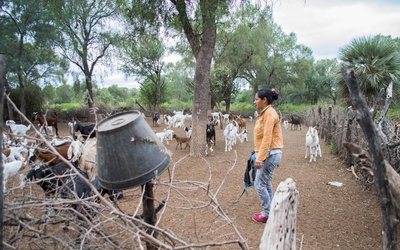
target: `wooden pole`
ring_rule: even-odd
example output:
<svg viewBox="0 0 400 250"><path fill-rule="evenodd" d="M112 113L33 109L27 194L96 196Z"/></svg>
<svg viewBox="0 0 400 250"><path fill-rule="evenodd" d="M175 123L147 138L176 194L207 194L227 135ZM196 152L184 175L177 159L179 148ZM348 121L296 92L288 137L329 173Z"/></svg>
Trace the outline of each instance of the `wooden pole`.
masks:
<svg viewBox="0 0 400 250"><path fill-rule="evenodd" d="M291 178L287 178L285 182L281 182L277 188L272 201L271 208L268 220L264 229L264 232L261 239L260 250L268 250L273 249L278 250L289 249L296 250L296 228L297 216L298 200L299 194L295 186L295 182Z"/></svg>
<svg viewBox="0 0 400 250"><path fill-rule="evenodd" d="M144 191L143 202L143 218L145 222L151 225L155 225L157 219L154 207L154 199L153 184L149 182L146 183L146 184L141 187L145 189ZM157 232L150 228L147 228L146 231L147 234L151 235L155 238L157 238ZM149 242L146 242L146 246L147 250L155 250L158 248Z"/></svg>

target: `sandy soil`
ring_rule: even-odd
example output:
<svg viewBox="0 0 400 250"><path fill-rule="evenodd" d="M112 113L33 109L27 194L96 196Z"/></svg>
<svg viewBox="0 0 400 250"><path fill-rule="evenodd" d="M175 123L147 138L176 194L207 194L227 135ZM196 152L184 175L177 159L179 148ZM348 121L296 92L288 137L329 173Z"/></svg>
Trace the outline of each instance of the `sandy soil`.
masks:
<svg viewBox="0 0 400 250"><path fill-rule="evenodd" d="M157 203L168 196L168 201L164 210L158 214L158 226L195 246L215 241L215 246L200 249L240 249L237 243L227 244L231 241L237 240L239 235L246 241L250 249L257 249L265 226L251 220L252 214L260 211L260 203L254 189L249 189L248 195L243 195L239 202L233 203L243 191L243 174L248 158L253 146L252 134L254 122L247 121L247 125L249 142L237 143L229 153L224 151L223 129L217 128L217 139L213 154L203 158L188 157L188 150L175 150L176 142L163 143L171 153L172 164L160 177L160 185L155 185L155 196ZM311 250L338 249L382 249L381 224L381 214L377 198L373 190L366 191L337 157L331 154L328 146L321 142L322 158L317 158L317 162L310 162L305 157L305 140L306 128L301 130L284 130L284 143L283 158L280 167L276 169L274 179L274 191L279 183L289 178L293 179L299 192L299 205L297 213L297 249ZM140 189L136 188L125 192L125 197L117 203L125 213L135 212ZM69 136L67 124L60 124L60 136ZM342 182L344 186L338 187L328 185L330 181ZM175 128L175 133L181 136L186 136L182 128ZM157 133L166 127L163 123L160 127L152 127ZM168 181L172 183L173 188L167 188ZM152 126L151 118L145 120Z"/></svg>

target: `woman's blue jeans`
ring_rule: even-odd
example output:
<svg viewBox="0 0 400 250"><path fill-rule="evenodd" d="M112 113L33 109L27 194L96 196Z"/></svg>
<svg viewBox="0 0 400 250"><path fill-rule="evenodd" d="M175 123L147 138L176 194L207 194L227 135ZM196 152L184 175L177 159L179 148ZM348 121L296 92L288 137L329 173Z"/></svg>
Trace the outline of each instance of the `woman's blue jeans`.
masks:
<svg viewBox="0 0 400 250"><path fill-rule="evenodd" d="M272 180L275 168L278 167L280 162L282 158L282 151L279 149L274 149L269 151L266 161L262 165L260 169L257 169L254 183L255 189L260 199L262 208L263 208L263 212L265 216L269 216L270 209L273 197ZM257 157L258 153L257 151L253 156L255 161Z"/></svg>

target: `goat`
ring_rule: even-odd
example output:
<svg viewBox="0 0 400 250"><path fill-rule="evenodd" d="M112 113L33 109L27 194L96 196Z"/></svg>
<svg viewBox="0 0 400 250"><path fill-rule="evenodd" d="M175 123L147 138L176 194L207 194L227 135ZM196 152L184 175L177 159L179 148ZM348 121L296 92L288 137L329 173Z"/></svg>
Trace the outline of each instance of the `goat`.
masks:
<svg viewBox="0 0 400 250"><path fill-rule="evenodd" d="M186 144L185 151L188 146L190 151L190 139L192 138L183 137L179 137L175 134L174 133L173 138L177 140L176 151L178 147L180 144L181 150L182 148L182 144L184 143Z"/></svg>
<svg viewBox="0 0 400 250"><path fill-rule="evenodd" d="M213 147L213 140L211 139L210 141L206 143L206 148L205 152L207 157L208 153L208 150L210 150L212 156L213 154L213 150L212 145Z"/></svg>
<svg viewBox="0 0 400 250"><path fill-rule="evenodd" d="M247 129L243 129L241 133L239 135L239 139L241 143L246 142L248 142Z"/></svg>
<svg viewBox="0 0 400 250"><path fill-rule="evenodd" d="M39 115L38 112L34 112L32 115L31 120L34 124L35 121L38 121L40 125L40 127L44 129L46 136L47 134L47 129L48 127L52 127L56 130L56 134L57 138L59 136L58 131L58 127L57 122L58 124L58 118L55 116L51 116Z"/></svg>
<svg viewBox="0 0 400 250"><path fill-rule="evenodd" d="M257 109L254 113L254 119L257 119L259 114L258 113Z"/></svg>
<svg viewBox="0 0 400 250"><path fill-rule="evenodd" d="M291 130L294 129L292 130L297 130L298 125L299 126L301 131L301 122L299 117L295 117L291 115L290 117L291 121Z"/></svg>
<svg viewBox="0 0 400 250"><path fill-rule="evenodd" d="M243 118L236 118L236 120L238 124L239 129L238 132L241 132L242 128L245 129L246 129L246 120Z"/></svg>
<svg viewBox="0 0 400 250"><path fill-rule="evenodd" d="M88 138L92 138L96 137L96 132L95 128L96 124L90 124L86 126L84 126L80 124L75 121L73 123L73 132L77 132L79 131L82 135L85 140Z"/></svg>
<svg viewBox="0 0 400 250"><path fill-rule="evenodd" d="M237 129L233 123L229 123L224 130L223 134L225 138L225 152L228 151L232 150L232 144L233 146L236 138L237 130Z"/></svg>
<svg viewBox="0 0 400 250"><path fill-rule="evenodd" d="M319 143L319 141L318 132L316 128L310 126L307 133L306 134L306 151L305 158L307 158L308 152L308 148L310 151L310 161L311 163L313 159L315 163L316 162L316 158L319 153L320 158L321 157L322 157L321 149Z"/></svg>
<svg viewBox="0 0 400 250"><path fill-rule="evenodd" d="M73 140L72 138L66 137L68 138L62 139L53 138L52 142L51 140L51 145L58 146L62 145L69 142L72 142Z"/></svg>
<svg viewBox="0 0 400 250"><path fill-rule="evenodd" d="M5 163L3 167L3 191L5 194L6 190L6 187L8 178L18 174L23 164L23 162L18 160L19 161L8 162L10 163ZM20 175L20 179L21 183L20 185L22 189L24 185L23 176L24 175Z"/></svg>
<svg viewBox="0 0 400 250"><path fill-rule="evenodd" d="M46 165L53 166L58 164L62 162L62 159L54 153L48 149L40 148L41 147L36 147L32 156L30 157L29 162L37 162L38 160L42 160L44 161ZM66 159L67 159L67 153L69 148L71 144L71 142L67 142L58 146L54 146L54 148L60 155Z"/></svg>
<svg viewBox="0 0 400 250"><path fill-rule="evenodd" d="M91 182L102 195L108 194L110 200L115 201L119 199L123 198L122 190L110 190L100 187L98 179L97 165L97 161L96 157L97 153L97 142L93 140L89 140L84 144L79 141L72 142L68 150L67 155L67 159L73 162L77 162L78 168L84 171L88 176L88 178Z"/></svg>
<svg viewBox="0 0 400 250"><path fill-rule="evenodd" d="M163 140L166 139L166 133L164 132L158 132L154 134L156 135L156 136L161 142L165 141ZM169 144L168 140L167 139L167 144Z"/></svg>
<svg viewBox="0 0 400 250"><path fill-rule="evenodd" d="M206 134L207 142L211 142L209 141L213 140L215 146L216 137L215 128L214 124L210 123L209 122L206 126Z"/></svg>
<svg viewBox="0 0 400 250"><path fill-rule="evenodd" d="M170 129L165 129L163 130L165 134L165 139L168 140L172 140L173 138L172 139L174 132L174 131Z"/></svg>
<svg viewBox="0 0 400 250"><path fill-rule="evenodd" d="M283 127L286 129L288 129L289 125L289 122L286 120L284 120L283 123Z"/></svg>
<svg viewBox="0 0 400 250"><path fill-rule="evenodd" d="M19 147L13 146L6 149L3 149L2 152L5 157L3 160L6 162L11 162L19 160L20 161L26 161L22 154L24 151L24 153L28 153L28 149L27 149L23 146L17 146Z"/></svg>
<svg viewBox="0 0 400 250"><path fill-rule="evenodd" d="M55 197L59 194L62 199L69 199L73 200L77 199L87 199L93 196L92 189L75 171L79 172L83 177L87 179L88 175L80 169L73 170L66 162L62 162L49 168L44 168L43 165L34 167L27 173L26 178L29 181L38 180L37 184L43 189L46 197ZM76 202L71 207L90 220L92 218L93 212L89 207L84 207L82 202ZM65 223L64 230L68 230L68 222Z"/></svg>
<svg viewBox="0 0 400 250"><path fill-rule="evenodd" d="M159 114L157 113L153 113L152 115L153 127L158 126L159 125L158 121L160 118L159 119Z"/></svg>
<svg viewBox="0 0 400 250"><path fill-rule="evenodd" d="M9 126L11 130L11 131L14 135L18 137L22 137L26 135L26 133L31 127L31 125L26 126L22 124L16 124L15 121L11 120L7 120L6 122L6 126Z"/></svg>
<svg viewBox="0 0 400 250"><path fill-rule="evenodd" d="M190 138L192 133L192 128L185 127L184 130L188 138Z"/></svg>

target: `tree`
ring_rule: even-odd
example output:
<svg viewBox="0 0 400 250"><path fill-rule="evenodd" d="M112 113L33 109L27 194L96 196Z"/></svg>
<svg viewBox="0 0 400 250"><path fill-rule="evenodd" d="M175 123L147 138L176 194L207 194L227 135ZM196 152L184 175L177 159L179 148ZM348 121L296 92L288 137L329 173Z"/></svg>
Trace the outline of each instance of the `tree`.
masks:
<svg viewBox="0 0 400 250"><path fill-rule="evenodd" d="M146 2L133 0L129 13L132 20L138 20L136 23L145 29L145 27L152 26L161 26L161 21L165 23L164 27L171 27L172 24L179 32L183 31L187 39L196 62L194 78L194 94L192 120L192 145L190 151L190 155L195 156L205 156L205 147L206 135L205 131L209 106L210 71L212 58L216 40L216 21L227 12L229 1L214 1L200 0L194 3L190 3L182 0L172 0L168 2L159 0Z"/></svg>
<svg viewBox="0 0 400 250"><path fill-rule="evenodd" d="M16 86L19 90L20 111L25 115L27 105L25 97L25 88L30 84L42 85L53 84L54 80L58 81L63 79L67 66L65 62L54 53L54 42L58 40L49 11L44 6L43 1L30 1L14 0L12 1L2 1L3 4L0 10L0 28L3 32L3 39L0 40L1 53L7 55L8 74L9 84L17 83Z"/></svg>
<svg viewBox="0 0 400 250"><path fill-rule="evenodd" d="M94 93L93 77L95 68L98 64L109 65L106 59L109 55L110 47L115 42L118 30L115 26L113 19L117 14L117 7L121 5L121 1L109 0L100 1L92 0L84 0L56 1L48 0L49 8L53 9L54 19L57 23L59 31L63 34L64 42L59 44L62 55L66 58L84 74L87 92L87 97L88 107L93 109L95 100Z"/></svg>
<svg viewBox="0 0 400 250"><path fill-rule="evenodd" d="M313 64L313 67L308 78L305 82L305 92L303 98L309 101L309 104L315 105L319 100L328 99L328 98L332 100L334 104L336 104L337 98L335 87L335 74L339 67L338 63L336 59L324 59L320 60Z"/></svg>
<svg viewBox="0 0 400 250"><path fill-rule="evenodd" d="M274 23L271 10L267 9L262 12L254 12L254 15L250 15L252 19L246 18L243 24L249 28L248 39L252 52L251 59L247 63L243 65L238 77L249 83L254 93L259 89L264 87L275 88L279 94L291 89L300 89L299 86L303 85L306 78L312 65L313 59L311 49L303 45L298 45L296 35L292 33L288 35L283 32L280 26ZM287 98L279 98L279 103L285 102ZM290 93L285 93L284 97L288 97Z"/></svg>
<svg viewBox="0 0 400 250"><path fill-rule="evenodd" d="M400 55L397 42L390 37L386 37L381 35L378 35L373 37L367 36L356 38L351 41L351 43L341 48L339 58L343 63L346 68L353 69L360 86L360 90L364 95L370 108L381 89L385 89L392 81L394 84L393 91L397 96L400 92ZM339 70L336 83L339 96L344 99L350 102L348 88Z"/></svg>
<svg viewBox="0 0 400 250"><path fill-rule="evenodd" d="M136 41L131 36L123 43L121 56L124 63L121 68L124 73L129 76L136 76L136 80L141 84L141 91L149 102L150 99L155 111L159 112L162 96L165 92L167 82L162 79L161 75L163 71L164 64L163 60L165 53L165 49L163 44L157 35L147 34L143 34L138 37Z"/></svg>

